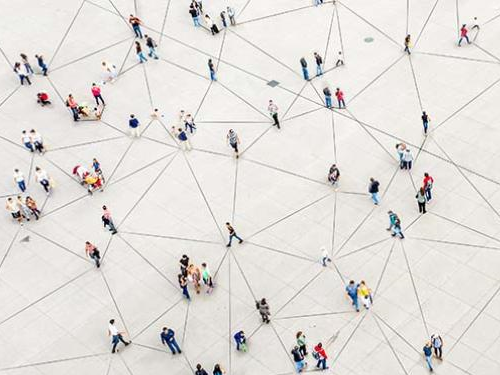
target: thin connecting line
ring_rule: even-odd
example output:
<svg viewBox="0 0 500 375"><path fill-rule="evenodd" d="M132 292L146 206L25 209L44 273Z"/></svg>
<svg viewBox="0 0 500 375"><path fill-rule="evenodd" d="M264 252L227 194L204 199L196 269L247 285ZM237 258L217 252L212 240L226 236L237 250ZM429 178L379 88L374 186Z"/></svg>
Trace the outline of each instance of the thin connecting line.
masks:
<svg viewBox="0 0 500 375"><path fill-rule="evenodd" d="M112 292L105 275L104 272L100 272L100 273L105 284L110 297L117 312L119 316L125 330L128 336L131 337L130 332L127 327L126 322L123 316L115 298Z"/></svg>
<svg viewBox="0 0 500 375"><path fill-rule="evenodd" d="M87 263L89 262L86 258L78 254L77 254L70 249L47 237L31 229L26 230L50 243L67 252L72 255L77 257Z"/></svg>
<svg viewBox="0 0 500 375"><path fill-rule="evenodd" d="M384 338L387 344L391 350L398 363L405 374L408 375L408 373L405 367L396 352L394 348L386 334L382 328L377 318L376 319L376 315L372 315L375 322L380 331Z"/></svg>
<svg viewBox="0 0 500 375"><path fill-rule="evenodd" d="M237 159L235 163L234 185L233 190L233 200L232 204L231 221L234 225L235 220L236 202L237 196L237 192L238 172L238 164L239 166L238 159Z"/></svg>
<svg viewBox="0 0 500 375"><path fill-rule="evenodd" d="M167 19L169 12L171 1L172 0L168 0L168 2L166 8L165 13L162 24L161 31L158 43L159 47L161 44L163 35L166 25Z"/></svg>
<svg viewBox="0 0 500 375"><path fill-rule="evenodd" d="M416 47L427 25L435 9L439 2L439 0L436 0L433 7L430 12L425 22L416 39L415 38L414 48ZM408 32L407 33L408 35Z"/></svg>
<svg viewBox="0 0 500 375"><path fill-rule="evenodd" d="M373 297L375 297L377 294L382 281L386 271L388 265L395 246L395 240L393 240L389 253L385 261L384 266L379 277L375 288L373 293Z"/></svg>
<svg viewBox="0 0 500 375"><path fill-rule="evenodd" d="M112 178L123 161L127 155L132 146L134 142L134 140L132 139L129 144L127 148L112 171L110 175L106 180L105 187L111 183L109 182L113 179Z"/></svg>
<svg viewBox="0 0 500 375"><path fill-rule="evenodd" d="M146 65L147 64L142 64L143 69L144 79L145 82L151 108L151 110L154 110L154 106L151 91L147 74ZM153 121L149 121L151 122L146 126L150 126L148 125Z"/></svg>
<svg viewBox="0 0 500 375"><path fill-rule="evenodd" d="M363 246L348 253L342 255L338 257L336 257L337 260L348 257L354 254L356 254L363 251L368 249L372 247L390 240L392 238L388 237L385 237L385 238Z"/></svg>
<svg viewBox="0 0 500 375"><path fill-rule="evenodd" d="M342 35L341 25L339 12L336 1L333 3L336 10L335 15L336 13L337 22L339 37L340 44L343 61L345 63L346 61L345 52Z"/></svg>
<svg viewBox="0 0 500 375"><path fill-rule="evenodd" d="M108 0L111 5L115 10L117 15L119 15L119 16L127 26L131 31L132 29L132 28L128 21L126 19L115 5L112 0ZM103 9L104 8L97 4L91 3L94 5L99 7ZM86 0L90 3L92 2L90 0ZM109 10L107 9L105 9L105 10Z"/></svg>
<svg viewBox="0 0 500 375"><path fill-rule="evenodd" d="M9 245L4 253L4 254L0 262L0 273L7 257L10 252L13 245L17 237L21 230L21 227L19 227L16 231Z"/></svg>
<svg viewBox="0 0 500 375"><path fill-rule="evenodd" d="M322 316L329 316L347 314L353 314L353 313L352 309L348 311L328 312L320 313L309 314L297 315L282 317L274 318L274 320L285 320L302 318L306 318Z"/></svg>
<svg viewBox="0 0 500 375"><path fill-rule="evenodd" d="M487 60L474 58L459 56L451 55L447 54L443 54L432 52L415 51L414 54L418 54L436 57L451 59L468 61L499 65L499 62L490 60Z"/></svg>
<svg viewBox="0 0 500 375"><path fill-rule="evenodd" d="M0 103L0 107L8 101L21 87L21 85L17 86L16 87L16 88L11 91ZM6 138L2 137L2 139L8 140ZM10 139L9 142L11 142Z"/></svg>
<svg viewBox="0 0 500 375"><path fill-rule="evenodd" d="M303 260L316 263L316 260L306 256L302 256L277 249L270 247L246 240L245 242L249 244L253 245L262 249L292 257Z"/></svg>
<svg viewBox="0 0 500 375"><path fill-rule="evenodd" d="M108 355L108 352L103 352L101 353L91 354L72 357L52 360L39 362L30 363L16 366L8 367L1 368L0 371L6 371L15 370L32 367L36 367L40 366L53 364L58 363L74 361Z"/></svg>
<svg viewBox="0 0 500 375"><path fill-rule="evenodd" d="M175 240L187 241L194 242L211 244L215 244L219 245L221 243L219 242L211 241L198 239L186 238L174 236L162 235L158 234L142 233L126 231L120 231L121 234L126 234L144 237L148 237L159 238Z"/></svg>
<svg viewBox="0 0 500 375"><path fill-rule="evenodd" d="M343 352L348 345L354 335L357 331L368 314L366 312L359 320L355 327L344 344L340 349L337 354L332 361L332 363L336 363Z"/></svg>
<svg viewBox="0 0 500 375"><path fill-rule="evenodd" d="M410 34L409 33L409 25L410 5L410 1L408 0L406 2L406 35Z"/></svg>
<svg viewBox="0 0 500 375"><path fill-rule="evenodd" d="M414 237L408 237L411 239L437 243L447 244L457 246L472 247L480 249L491 250L500 250L500 247L495 247L476 244L467 243L452 241L441 240L428 238ZM436 248L433 249L436 250Z"/></svg>
<svg viewBox="0 0 500 375"><path fill-rule="evenodd" d="M331 37L332 30L335 17L337 10L336 6L334 6L332 12L327 39L325 49L323 56L323 63L326 67L327 52L328 54L329 45Z"/></svg>
<svg viewBox="0 0 500 375"><path fill-rule="evenodd" d="M415 88L420 108L420 109L422 112L424 111L422 103L422 101L420 93L414 68L412 61L412 59L409 55L408 58L408 59L411 70L412 75Z"/></svg>
<svg viewBox="0 0 500 375"><path fill-rule="evenodd" d="M124 138L124 136L115 136L117 137L113 137L96 140L70 145L58 147L49 149L50 150L46 151L51 153L57 151L80 147L88 145L94 145L94 144L106 142Z"/></svg>

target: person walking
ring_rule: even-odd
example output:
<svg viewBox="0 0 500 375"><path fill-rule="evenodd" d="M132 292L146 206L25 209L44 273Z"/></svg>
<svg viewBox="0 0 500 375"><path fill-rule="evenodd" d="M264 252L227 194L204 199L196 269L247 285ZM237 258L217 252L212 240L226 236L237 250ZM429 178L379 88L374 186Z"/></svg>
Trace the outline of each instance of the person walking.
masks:
<svg viewBox="0 0 500 375"><path fill-rule="evenodd" d="M129 22L135 34L135 37L142 39L143 37L141 27L142 21L137 17L131 14L130 14L129 18Z"/></svg>
<svg viewBox="0 0 500 375"><path fill-rule="evenodd" d="M365 308L368 310L373 303L373 299L371 291L367 286L364 280L361 280L359 284L358 293L359 297L360 297Z"/></svg>
<svg viewBox="0 0 500 375"><path fill-rule="evenodd" d="M309 81L309 75L307 62L303 56L300 60L300 63L302 70L304 80Z"/></svg>
<svg viewBox="0 0 500 375"><path fill-rule="evenodd" d="M115 82L116 79L118 75L118 73L115 65L109 62L105 61L104 60L101 64L104 72L104 79L103 84L106 84L106 82L110 82L111 83Z"/></svg>
<svg viewBox="0 0 500 375"><path fill-rule="evenodd" d="M27 72L25 67L20 64L22 63L16 62L13 69L14 71L18 76L20 80L21 85L24 85L24 81L26 81L30 86L31 84L31 82L29 78L29 72Z"/></svg>
<svg viewBox="0 0 500 375"><path fill-rule="evenodd" d="M426 134L427 136L429 121L430 123L430 119L429 117L425 111L423 111L422 114L421 118L423 123L424 134Z"/></svg>
<svg viewBox="0 0 500 375"><path fill-rule="evenodd" d="M234 229L229 222L226 222L225 224L227 229L229 233L229 241L226 247L231 247L232 242L233 238L234 238L238 239L240 244L243 242L243 239L237 235L237 234Z"/></svg>
<svg viewBox="0 0 500 375"><path fill-rule="evenodd" d="M47 196L50 194L51 187L50 186L50 178L47 172L43 169L37 166L35 169L35 178L36 182L40 183L45 191Z"/></svg>
<svg viewBox="0 0 500 375"><path fill-rule="evenodd" d="M443 340L441 336L439 335L433 334L431 337L431 342L432 346L434 349L434 353L436 357L440 360L442 360L442 354Z"/></svg>
<svg viewBox="0 0 500 375"><path fill-rule="evenodd" d="M419 211L421 214L425 214L426 212L426 201L427 201L424 188L422 186L418 191L415 197L417 199Z"/></svg>
<svg viewBox="0 0 500 375"><path fill-rule="evenodd" d="M27 207L31 210L31 213L35 216L36 220L38 220L41 214L41 211L38 209L37 204L35 200L29 196L27 196L26 199L26 203Z"/></svg>
<svg viewBox="0 0 500 375"><path fill-rule="evenodd" d="M171 329L166 327L162 327L162 331L160 334L161 341L163 345L167 345L173 355L177 354L181 354L182 352L175 338L175 332Z"/></svg>
<svg viewBox="0 0 500 375"><path fill-rule="evenodd" d="M259 312L261 316L263 324L264 323L269 324L270 322L269 316L271 315L270 312L270 308L265 298L263 298L259 301L256 301L256 308Z"/></svg>
<svg viewBox="0 0 500 375"><path fill-rule="evenodd" d="M106 229L107 226L109 230L113 235L117 233L117 230L115 226L110 212L106 205L103 205L102 208L103 209L103 213L101 217L103 224Z"/></svg>
<svg viewBox="0 0 500 375"><path fill-rule="evenodd" d="M425 172L424 174L423 185L423 189L424 187L426 197L428 202L430 202L432 198L432 192L434 181L433 177L428 174L430 173Z"/></svg>
<svg viewBox="0 0 500 375"><path fill-rule="evenodd" d="M326 248L325 247L321 247L321 262L324 268L325 266L326 268L327 264L326 262L331 262L331 259Z"/></svg>
<svg viewBox="0 0 500 375"><path fill-rule="evenodd" d="M239 351L240 351L240 349L244 352L248 351L247 350L246 343L246 339L244 331L239 331L235 333L233 337L235 341L236 345L236 350Z"/></svg>
<svg viewBox="0 0 500 375"><path fill-rule="evenodd" d="M96 105L99 106L99 99L104 107L105 104L101 92L101 88L95 83L92 83L91 91L94 98L96 102Z"/></svg>
<svg viewBox="0 0 500 375"><path fill-rule="evenodd" d="M214 63L213 65L212 59L208 59L208 63L210 78L211 81L217 81L215 70Z"/></svg>
<svg viewBox="0 0 500 375"><path fill-rule="evenodd" d="M205 14L205 22L207 27L210 31L212 35L215 35L219 33L219 30L216 24L212 21L211 17L207 14Z"/></svg>
<svg viewBox="0 0 500 375"><path fill-rule="evenodd" d="M389 217L389 222L390 226L385 230L390 231L392 230L397 219L397 215L392 211L390 209L387 213Z"/></svg>
<svg viewBox="0 0 500 375"><path fill-rule="evenodd" d="M8 197L6 203L6 210L11 214L12 218L18 222L22 227L23 224L23 217L21 211L21 209L17 201L15 201L12 197Z"/></svg>
<svg viewBox="0 0 500 375"><path fill-rule="evenodd" d="M323 91L325 98L325 104L328 109L332 108L332 94L330 89L328 88L330 87L325 87L323 90Z"/></svg>
<svg viewBox="0 0 500 375"><path fill-rule="evenodd" d="M321 370L325 370L328 369L327 363L327 359L328 357L323 347L321 342L314 347L315 358L318 362L317 363L316 368L321 368Z"/></svg>
<svg viewBox="0 0 500 375"><path fill-rule="evenodd" d="M400 143L396 144L396 149L398 154L399 160L400 169L403 169L403 159L404 153L406 149L406 144L404 143Z"/></svg>
<svg viewBox="0 0 500 375"><path fill-rule="evenodd" d="M401 169L406 169L411 170L413 161L413 156L410 149L406 148L405 152L403 156L403 168Z"/></svg>
<svg viewBox="0 0 500 375"><path fill-rule="evenodd" d="M378 205L380 203L379 194L379 182L372 177L371 179L370 177L370 181L368 190L371 195L372 200L374 204L374 205Z"/></svg>
<svg viewBox="0 0 500 375"><path fill-rule="evenodd" d="M225 371L221 368L220 364L215 364L214 367L212 374L215 375L221 375L225 374Z"/></svg>
<svg viewBox="0 0 500 375"><path fill-rule="evenodd" d="M209 294L213 291L214 286L213 283L213 279L210 271L206 263L202 263L201 268L202 266L201 273L202 279L204 284L208 287L206 293Z"/></svg>
<svg viewBox="0 0 500 375"><path fill-rule="evenodd" d="M67 99L66 102L66 106L69 107L72 113L74 121L78 121L79 120L78 105L72 94L69 94Z"/></svg>
<svg viewBox="0 0 500 375"><path fill-rule="evenodd" d="M101 179L102 183L106 182L105 181L101 167L100 163L99 162L96 158L93 158L92 165L92 169L93 169L95 174Z"/></svg>
<svg viewBox="0 0 500 375"><path fill-rule="evenodd" d="M204 370L202 366L200 365L202 364L197 364L196 367L195 375L208 375L208 374L205 369Z"/></svg>
<svg viewBox="0 0 500 375"><path fill-rule="evenodd" d="M118 331L118 330L115 325L115 321L116 320L112 319L109 321L108 328L108 336L112 336L112 349L111 353L115 353L118 343L121 342L126 346L127 346L132 342L128 342L123 339L123 332Z"/></svg>
<svg viewBox="0 0 500 375"><path fill-rule="evenodd" d="M409 55L411 55L410 47L411 43L411 35L409 34L408 33L404 40L404 52L405 52Z"/></svg>
<svg viewBox="0 0 500 375"><path fill-rule="evenodd" d="M234 150L237 159L239 156L238 144L240 144L240 140L236 132L232 129L230 129L227 135L227 144L231 146Z"/></svg>
<svg viewBox="0 0 500 375"><path fill-rule="evenodd" d="M47 76L48 68L45 62L44 63L44 58L41 54L39 55L35 55L36 60L37 58L37 63L42 72L43 75L46 76Z"/></svg>
<svg viewBox="0 0 500 375"><path fill-rule="evenodd" d="M86 241L85 244L85 248L86 256L90 258L94 261L97 268L100 268L100 262L101 256L100 258L100 253L96 246L92 244L88 241Z"/></svg>
<svg viewBox="0 0 500 375"><path fill-rule="evenodd" d="M301 373L304 369L306 365L304 361L304 356L300 351L299 347L295 345L291 352L295 366L297 373Z"/></svg>
<svg viewBox="0 0 500 375"><path fill-rule="evenodd" d="M423 350L426 362L430 372L433 372L432 359L432 347L430 342L427 342L423 348Z"/></svg>
<svg viewBox="0 0 500 375"><path fill-rule="evenodd" d="M396 216L392 230L394 232L391 234L393 238L394 237L397 235L399 235L401 239L403 239L405 238L402 232L400 219L396 214Z"/></svg>
<svg viewBox="0 0 500 375"><path fill-rule="evenodd" d="M196 129L196 125L195 125L193 116L191 114L187 114L185 120L184 125L185 123L185 131L188 131L188 129L191 135L192 135Z"/></svg>
<svg viewBox="0 0 500 375"><path fill-rule="evenodd" d="M185 151L190 151L192 148L188 137L186 133L182 128L178 128L177 139L178 139L182 149Z"/></svg>
<svg viewBox="0 0 500 375"><path fill-rule="evenodd" d="M336 97L338 102L339 109L344 108L346 108L344 97L344 93L339 89L341 88L337 88L335 94Z"/></svg>
<svg viewBox="0 0 500 375"><path fill-rule="evenodd" d="M135 41L135 44L136 54L139 60L139 63L143 64L142 63L147 61L146 57L145 57L143 52L142 49L141 45L139 41Z"/></svg>
<svg viewBox="0 0 500 375"><path fill-rule="evenodd" d="M159 58L156 52L157 43L153 40L153 38L146 34L144 36L146 39L146 45L148 48L149 49L148 56L155 59L159 59Z"/></svg>
<svg viewBox="0 0 500 375"><path fill-rule="evenodd" d="M19 207L23 218L29 221L32 213L31 211L26 204L26 200L20 195L18 195L17 198L17 203Z"/></svg>
<svg viewBox="0 0 500 375"><path fill-rule="evenodd" d="M25 129L22 132L22 142L25 147L31 152L34 152L34 148L32 140L30 136Z"/></svg>
<svg viewBox="0 0 500 375"><path fill-rule="evenodd" d="M226 11L227 9L227 14L229 18L231 26L235 26L236 24L235 15L235 11L233 7L227 6Z"/></svg>
<svg viewBox="0 0 500 375"><path fill-rule="evenodd" d="M35 129L31 129L30 131L30 135L31 141L34 147L40 154L44 154L45 152L45 148L43 143L43 139L40 133L38 133Z"/></svg>
<svg viewBox="0 0 500 375"><path fill-rule="evenodd" d="M346 290L347 294L351 299L352 300L352 304L355 308L358 313L360 311L359 308L358 294L359 284L356 284L354 280L350 280L349 284L346 286Z"/></svg>
<svg viewBox="0 0 500 375"><path fill-rule="evenodd" d="M140 133L139 129L140 123L138 119L136 118L134 114L131 114L129 120L129 125L130 133L132 137L140 137Z"/></svg>
<svg viewBox="0 0 500 375"><path fill-rule="evenodd" d="M227 26L226 16L226 12L224 11L225 10L221 11L220 15L222 23L224 28L227 28L228 24Z"/></svg>
<svg viewBox="0 0 500 375"><path fill-rule="evenodd" d="M338 52L338 56L335 66L337 67L341 65L344 65L343 56L342 51L340 51Z"/></svg>
<svg viewBox="0 0 500 375"><path fill-rule="evenodd" d="M460 36L458 44L459 47L461 47L462 40L464 39L466 40L468 44L472 44L471 43L468 36L468 29L466 28L466 24L463 24L460 30Z"/></svg>
<svg viewBox="0 0 500 375"><path fill-rule="evenodd" d="M22 192L24 193L26 190L26 185L24 175L18 168L14 169L14 176L13 174L14 181Z"/></svg>
<svg viewBox="0 0 500 375"><path fill-rule="evenodd" d="M307 347L306 338L303 332L302 331L298 331L296 334L296 340L299 351L304 357L308 355L307 351Z"/></svg>
<svg viewBox="0 0 500 375"><path fill-rule="evenodd" d="M183 274L179 274L178 277L178 282L183 294L188 301L191 301L190 295L188 289L188 283L187 279Z"/></svg>
<svg viewBox="0 0 500 375"><path fill-rule="evenodd" d="M187 277L188 273L187 274L187 269L190 263L189 258L186 254L183 254L179 262L181 274L185 277Z"/></svg>
<svg viewBox="0 0 500 375"><path fill-rule="evenodd" d="M280 124L278 118L278 108L276 104L271 100L269 100L268 111L274 121L273 126L277 126L278 129L280 129Z"/></svg>
<svg viewBox="0 0 500 375"><path fill-rule="evenodd" d="M336 164L332 164L332 165L329 170L328 176L328 180L332 185L333 186L338 182L340 175L340 171Z"/></svg>
<svg viewBox="0 0 500 375"><path fill-rule="evenodd" d="M316 52L314 52L314 56L316 64L316 75L317 77L322 75L323 74L323 70L322 66L323 64L323 60L321 56Z"/></svg>
<svg viewBox="0 0 500 375"><path fill-rule="evenodd" d="M200 26L199 17L199 11L192 5L190 5L189 12L191 16L195 27L199 27Z"/></svg>
<svg viewBox="0 0 500 375"><path fill-rule="evenodd" d="M22 63L26 70L29 76L34 74L34 72L32 68L30 63L29 62L27 55L23 53L20 54L20 55Z"/></svg>

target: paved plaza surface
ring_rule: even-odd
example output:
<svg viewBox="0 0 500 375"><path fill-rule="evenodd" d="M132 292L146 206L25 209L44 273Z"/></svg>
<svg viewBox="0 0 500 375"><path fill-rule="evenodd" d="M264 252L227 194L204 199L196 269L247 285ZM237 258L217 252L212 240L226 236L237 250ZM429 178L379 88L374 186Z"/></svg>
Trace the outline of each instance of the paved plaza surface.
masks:
<svg viewBox="0 0 500 375"><path fill-rule="evenodd" d="M291 351L297 330L305 333L309 347L323 341L329 356L329 374L428 374L421 349L433 333L444 339L444 361L434 359L435 373L445 375L488 375L500 373L500 120L500 4L493 0L328 1L317 7L307 0L204 0L203 8L219 25L221 32L213 37L207 29L193 27L187 0L0 1L2 20L0 39L0 194L4 200L19 193L11 175L16 167L29 176L28 193L37 200L44 216L20 227L5 210L0 219L0 375L102 374L111 375L192 374L198 362L210 373L217 362L230 374L294 374ZM190 285L192 303L184 300L177 282L180 255L187 254L195 264L207 263L215 277L214 293L197 295ZM91 83L100 83L107 104L101 121L73 121L64 101L70 92L80 102L92 103ZM134 37L127 20L131 12L143 20L143 31L157 40L160 59L138 64L133 45ZM76 164L90 165L95 156L101 163L106 180L105 190L90 197L70 172ZM11 68L21 52L28 55L37 73L35 54L44 54L50 76L34 75L32 86L21 86ZM182 151L169 132L182 108L195 116L197 131L191 138L193 151ZM374 306L355 312L344 290L348 280L365 280L374 293ZM434 177L434 196L425 215L419 214L415 195L426 171ZM35 128L43 135L48 151L43 155L29 153L21 144L21 130ZM133 344L113 355L106 325L112 317ZM324 108L322 90L326 86L344 91L348 109ZM158 338L163 325L174 329L183 353L174 357ZM395 145L404 141L416 157L412 171L400 170ZM57 183L49 198L34 180L34 167L44 167ZM399 214L406 239L393 238L387 230L389 209ZM101 61L112 61L120 72L117 82L102 85ZM95 243L104 258L100 270L84 255L85 240ZM119 232L113 236L100 223L103 203L110 208ZM219 14L228 4L235 8L238 25L222 29ZM481 30L469 32L473 43L457 46L461 24L471 26L476 16ZM271 323L263 326L254 301L266 296L271 309ZM381 183L381 205L374 206L366 189L371 176ZM133 139L128 136L128 117L133 112L141 122L142 137ZM248 336L248 353L237 352L231 335L242 329ZM228 220L246 241L226 249ZM266 107L270 98L278 105L282 128L274 128ZM241 139L239 160L225 141L231 127ZM337 164L342 174L337 188L327 184L327 174L332 162ZM323 56L325 75L315 78L314 51ZM36 102L36 92L46 90L54 104L42 108ZM303 80L299 58L306 57L313 80ZM209 57L214 61L219 81L210 82L207 64ZM320 264L321 246L326 248L333 260L325 268ZM423 136L421 111L430 115L429 135ZM412 34L411 57L402 51L405 35ZM157 107L163 116L154 120L149 115ZM346 65L335 67L339 50ZM315 360L308 355L308 371L314 371Z"/></svg>

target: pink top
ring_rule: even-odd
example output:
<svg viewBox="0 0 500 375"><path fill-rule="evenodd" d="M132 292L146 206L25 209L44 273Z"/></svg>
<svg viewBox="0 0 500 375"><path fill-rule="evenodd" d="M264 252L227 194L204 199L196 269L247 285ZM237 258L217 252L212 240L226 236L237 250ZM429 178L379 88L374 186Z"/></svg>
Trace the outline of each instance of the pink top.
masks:
<svg viewBox="0 0 500 375"><path fill-rule="evenodd" d="M337 91L336 94L337 99L339 100L343 99L344 95L342 91Z"/></svg>
<svg viewBox="0 0 500 375"><path fill-rule="evenodd" d="M103 211L103 216L107 219L109 220L111 218L111 214L109 210L107 209Z"/></svg>
<svg viewBox="0 0 500 375"><path fill-rule="evenodd" d="M93 86L91 89L92 93L94 97L100 95L101 91L100 87L96 86Z"/></svg>
<svg viewBox="0 0 500 375"><path fill-rule="evenodd" d="M465 27L462 27L460 31L461 31L461 36L464 37L467 35L468 31Z"/></svg>

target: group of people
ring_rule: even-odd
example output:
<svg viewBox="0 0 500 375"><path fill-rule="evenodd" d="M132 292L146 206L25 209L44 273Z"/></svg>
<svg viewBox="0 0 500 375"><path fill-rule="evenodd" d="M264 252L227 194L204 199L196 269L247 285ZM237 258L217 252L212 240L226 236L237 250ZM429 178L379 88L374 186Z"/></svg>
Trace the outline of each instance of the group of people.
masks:
<svg viewBox="0 0 500 375"><path fill-rule="evenodd" d="M220 32L216 22L203 10L203 4L201 0L192 0L188 11L192 18L194 26L197 27L201 26L200 21L200 16L204 14L204 20L206 28L210 31L212 35L216 35ZM227 6L225 10L220 11L220 19L223 27L225 28L229 25L236 26L235 11L231 6Z"/></svg>
<svg viewBox="0 0 500 375"><path fill-rule="evenodd" d="M367 311L373 303L373 298L371 289L368 288L364 280L361 280L360 283L356 283L354 280L350 280L349 284L346 287L346 292L348 296L351 300L353 305L357 312L360 312L359 299L360 299Z"/></svg>
<svg viewBox="0 0 500 375"><path fill-rule="evenodd" d="M42 213L38 208L36 201L30 196L24 197L18 194L17 198L8 197L6 203L6 207L7 211L11 213L13 219L17 221L21 225L23 225L23 220L30 221L31 216L34 216L37 221Z"/></svg>
<svg viewBox="0 0 500 375"><path fill-rule="evenodd" d="M209 294L213 291L214 287L213 279L210 271L206 263L202 263L200 267L191 262L189 257L184 253L179 261L180 267L180 272L178 275L178 282L184 296L189 302L191 298L188 287L190 282L192 284L196 294L200 294L202 283L206 288L206 293Z"/></svg>
<svg viewBox="0 0 500 375"><path fill-rule="evenodd" d="M296 371L299 373L303 372L307 366L307 362L305 361L305 357L309 355L307 348L307 344L305 334L301 331L296 332L296 344L291 351L292 356ZM324 370L328 369L327 362L328 356L322 343L320 342L313 347L312 356L317 362L316 367L317 369Z"/></svg>
<svg viewBox="0 0 500 375"><path fill-rule="evenodd" d="M105 181L103 173L99 161L95 158L93 158L91 170L89 171L86 167L79 164L74 167L71 173L78 178L79 182L82 186L86 186L88 192L91 194L95 191L99 190L103 191L103 185Z"/></svg>
<svg viewBox="0 0 500 375"><path fill-rule="evenodd" d="M69 94L65 102L66 106L71 110L74 122L78 121L82 118L88 120L100 120L105 104L104 100L102 96L101 89L96 83L92 83L91 90L92 95L96 103L96 107L92 107L88 104L84 102L79 104L75 99L72 94Z"/></svg>
<svg viewBox="0 0 500 375"><path fill-rule="evenodd" d="M30 63L27 55L23 53L20 53L21 62L15 62L14 65L13 70L18 76L20 80L21 85L24 85L25 81L28 85L32 85L31 84L30 76L31 78L35 73ZM41 54L34 55L42 74L47 77L48 68L44 60L44 58Z"/></svg>

